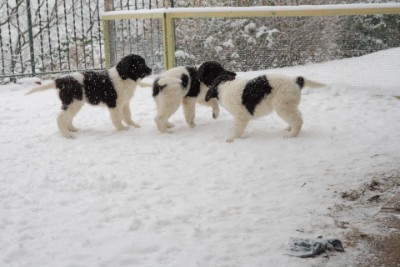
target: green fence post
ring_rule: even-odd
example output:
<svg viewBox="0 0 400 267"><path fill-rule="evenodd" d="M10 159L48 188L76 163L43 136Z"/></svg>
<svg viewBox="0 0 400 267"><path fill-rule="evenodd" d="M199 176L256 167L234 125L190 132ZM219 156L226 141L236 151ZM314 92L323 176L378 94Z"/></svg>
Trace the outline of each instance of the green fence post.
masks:
<svg viewBox="0 0 400 267"><path fill-rule="evenodd" d="M30 0L26 0L26 4L28 23L28 28L29 40L30 54L31 68L32 76L34 76L36 75L35 70L35 63L34 48L33 37L32 26L31 7Z"/></svg>
<svg viewBox="0 0 400 267"><path fill-rule="evenodd" d="M109 68L116 63L116 30L114 21L108 20L103 20L103 27L104 43L105 55L106 67ZM114 0L105 0L104 3L104 11L112 11L114 10L113 1Z"/></svg>

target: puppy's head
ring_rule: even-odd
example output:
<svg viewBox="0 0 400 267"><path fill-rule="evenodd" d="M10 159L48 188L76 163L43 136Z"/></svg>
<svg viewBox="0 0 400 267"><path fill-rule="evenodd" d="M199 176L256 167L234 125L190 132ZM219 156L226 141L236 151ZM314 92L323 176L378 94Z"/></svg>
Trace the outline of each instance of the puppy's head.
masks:
<svg viewBox="0 0 400 267"><path fill-rule="evenodd" d="M205 62L200 66L198 70L199 76L200 81L204 83L208 87L212 86L214 82L217 77L225 75L227 76L231 76L235 77L236 73L229 71L225 70L221 64L217 62L213 61L208 61L206 62Z"/></svg>
<svg viewBox="0 0 400 267"><path fill-rule="evenodd" d="M151 74L152 70L152 69L147 66L144 59L140 56L138 55L132 54L127 56L126 56L121 59L116 66L116 69L119 75L123 80L130 79L136 81L145 77Z"/></svg>
<svg viewBox="0 0 400 267"><path fill-rule="evenodd" d="M224 75L216 78L214 82L211 86L206 95L205 100L207 103L211 98L215 98L219 99L219 86L225 82L235 80L235 76L229 75Z"/></svg>

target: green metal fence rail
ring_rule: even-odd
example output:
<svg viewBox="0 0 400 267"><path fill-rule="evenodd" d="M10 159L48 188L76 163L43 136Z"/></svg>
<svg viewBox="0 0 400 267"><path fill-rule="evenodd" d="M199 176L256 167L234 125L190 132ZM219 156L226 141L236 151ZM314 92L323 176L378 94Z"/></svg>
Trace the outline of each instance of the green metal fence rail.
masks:
<svg viewBox="0 0 400 267"><path fill-rule="evenodd" d="M68 72L86 70L100 70L106 67L105 60L114 65L118 58L128 53L144 53L147 60L154 63L161 57L162 45L162 38L158 34L162 27L160 21L144 20L121 21L109 23L109 31L103 34L103 25L101 21L101 15L102 11L148 9L164 7L174 1L156 0L1 0L0 5L0 83L11 81L21 77L34 76L50 76ZM110 56L104 56L104 46L111 44L115 52ZM144 44L152 49L151 53L141 50ZM105 38L108 44L104 44Z"/></svg>
<svg viewBox="0 0 400 267"><path fill-rule="evenodd" d="M105 41L104 45L105 51L105 61L107 66L112 66L123 56L129 53L134 53L142 55L148 63L157 71L163 68L162 61L163 61L162 38L162 24L159 19L151 18L135 18L130 20L123 20L103 21L104 33ZM105 11L147 10L151 10L173 5L173 1L150 0L126 1L118 0L114 1L110 0L105 0Z"/></svg>
<svg viewBox="0 0 400 267"><path fill-rule="evenodd" d="M361 55L375 51L399 46L400 36L398 30L400 26L400 4L392 3L374 4L322 5L311 5L291 7L283 6L236 7L178 8L164 8L153 10L143 10L128 12L122 11L105 12L102 17L105 21L122 23L134 19L162 20L163 54L164 69L169 69L176 65L177 59L183 54L186 59L179 58L179 65L196 64L205 60L215 60L221 57L219 61L231 63L236 70L253 70L302 64L312 61L317 62ZM244 45L230 43L225 46L235 47L235 49L224 49L222 42L237 31L236 35L247 34L243 29L253 24L256 29L256 24L263 25L287 25L278 30L271 28L271 32L280 32L281 37L277 37L275 47L271 49L268 44L257 45L255 41ZM240 28L229 27L222 28L222 26L241 19L246 19L247 26ZM376 24L384 24L389 21L395 22L387 25L386 34L392 36L379 36L383 34L376 30ZM221 35L221 40L214 46L207 47L207 38L214 38L212 34ZM308 26L308 30L302 29L309 38L291 38L297 30L303 27ZM362 40L354 38L347 38L353 34L360 34L360 38L375 40L376 44L372 42L364 44ZM226 58L221 50L228 50L226 54L230 53L246 64L238 64L237 60ZM190 39L188 43L183 41L188 34L199 40ZM368 26L368 19L375 20L379 22ZM106 48L105 54L114 53L113 49ZM391 30L397 31L396 35L390 35ZM332 35L336 36L328 38L322 35ZM179 30L179 37L174 33ZM346 38L352 41L343 42ZM341 16L347 18L339 20ZM198 59L192 61L190 57ZM198 39L196 35L203 36ZM180 26L175 26L176 21ZM315 35L316 30L320 35ZM222 34L217 32L223 30ZM345 28L352 25L349 29Z"/></svg>
<svg viewBox="0 0 400 267"><path fill-rule="evenodd" d="M274 11L270 14L261 12L257 15L252 13L245 14L234 7L306 5L318 10L318 4L337 4L366 2L362 0L199 0L0 0L0 83L28 76L39 76L45 78L67 72L87 70L99 70L115 64L123 56L129 53L135 53L143 56L156 73L176 65L194 65L206 60L215 60L223 62L225 66L240 71L254 70L295 65L358 56L380 50L400 46L400 16L397 8L388 10L356 13L331 9L311 14L304 14L293 6L292 16ZM207 14L200 9L189 12L183 9L176 13L167 10L171 8L214 7L233 7L234 13L219 9ZM394 2L383 0L370 0L375 3ZM123 16L117 12L126 12ZM133 10L135 14L127 14Z"/></svg>

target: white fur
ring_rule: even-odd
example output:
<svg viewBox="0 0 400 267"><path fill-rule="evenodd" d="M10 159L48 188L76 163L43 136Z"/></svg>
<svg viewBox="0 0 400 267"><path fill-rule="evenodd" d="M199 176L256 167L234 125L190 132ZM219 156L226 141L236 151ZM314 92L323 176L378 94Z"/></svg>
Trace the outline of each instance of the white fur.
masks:
<svg viewBox="0 0 400 267"><path fill-rule="evenodd" d="M289 125L288 130L284 137L289 138L296 137L300 131L303 123L302 114L298 108L301 98L301 92L299 86L295 83L295 79L281 75L266 75L269 83L272 88L272 92L260 102L256 107L253 116L242 103L242 95L246 85L249 80L245 79L237 79L222 83L218 86L219 98L220 103L234 118L234 125L232 134L225 140L232 143L234 139L241 137L249 121L266 115L274 111ZM305 79L305 86L312 87L321 87L325 85Z"/></svg>
<svg viewBox="0 0 400 267"><path fill-rule="evenodd" d="M124 121L126 125L130 125L136 128L140 128L140 125L134 122L131 118L130 101L134 95L135 89L136 91L137 84L142 79L138 79L136 82L130 79L122 80L119 75L115 67L112 67L108 72L118 96L117 99L116 107L109 109L112 121L114 125L117 130L126 130L129 128L123 125L121 121Z"/></svg>
<svg viewBox="0 0 400 267"><path fill-rule="evenodd" d="M49 83L38 86L32 89L26 93L25 94L25 95L29 95L33 93L44 91L46 90L55 88L55 81L53 81L49 82Z"/></svg>
<svg viewBox="0 0 400 267"><path fill-rule="evenodd" d="M130 102L131 98L133 97L136 86L140 80L139 78L136 82L130 79L122 80L119 75L115 67L113 67L107 71L117 93L116 108L109 108L110 116L113 124L117 130L126 130L129 128L122 123L123 122L127 125L131 125L137 128L141 127L131 119ZM58 116L57 123L59 130L64 137L69 138L74 138L74 135L70 132L74 132L78 130L72 123L75 116L86 102L85 94L83 94L83 100L80 101L76 100L71 104L69 106L67 110L62 110ZM55 88L55 81L50 82L50 83L36 87L26 93L27 95L33 93ZM77 80L82 86L84 77L82 73L75 72L65 76L70 76Z"/></svg>
<svg viewBox="0 0 400 267"><path fill-rule="evenodd" d="M167 86L155 97L155 101L157 109L157 114L154 120L160 133L173 133L169 129L175 126L168 120L178 109L182 103L184 115L186 122L190 128L195 128L195 108L196 102L200 104L212 107L213 111L213 116L216 120L219 114L219 106L217 100L210 100L208 103L204 101L205 96L209 88L204 83L200 82L200 94L196 97L185 97L188 92L188 89L183 88L181 84L181 78L184 73L189 77L189 86L190 84L190 76L185 67L181 66L163 72L159 77L158 84Z"/></svg>

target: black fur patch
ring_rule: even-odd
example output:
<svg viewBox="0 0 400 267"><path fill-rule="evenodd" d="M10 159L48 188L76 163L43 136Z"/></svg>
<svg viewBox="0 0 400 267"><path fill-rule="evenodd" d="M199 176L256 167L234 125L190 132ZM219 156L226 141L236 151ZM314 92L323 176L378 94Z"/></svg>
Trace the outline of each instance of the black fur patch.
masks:
<svg viewBox="0 0 400 267"><path fill-rule="evenodd" d="M55 81L56 86L59 90L59 97L62 103L62 108L63 110L67 110L69 105L76 99L77 100L82 100L83 95L83 91L82 86L77 80L70 76L66 76L66 77L57 78Z"/></svg>
<svg viewBox="0 0 400 267"><path fill-rule="evenodd" d="M127 56L126 56L120 60L116 66L116 69L119 75L123 80L130 79L135 81L139 79L143 78L151 74L152 70L146 64L144 58L138 55L132 54Z"/></svg>
<svg viewBox="0 0 400 267"><path fill-rule="evenodd" d="M296 84L299 85L300 89L302 89L304 87L305 81L303 77L300 76L296 78Z"/></svg>
<svg viewBox="0 0 400 267"><path fill-rule="evenodd" d="M111 80L107 72L99 72L89 71L84 73L83 72L84 78L84 89L85 95L89 103L93 105L97 105L101 102L105 104L110 108L116 108L117 93Z"/></svg>
<svg viewBox="0 0 400 267"><path fill-rule="evenodd" d="M236 73L225 70L221 64L217 62L213 61L207 61L202 64L199 68L198 73L200 81L204 83L207 86L211 86L216 78L223 75L234 76L236 76Z"/></svg>
<svg viewBox="0 0 400 267"><path fill-rule="evenodd" d="M230 81L235 80L235 76L225 75L217 77L211 87L217 87L222 83L227 82L225 81Z"/></svg>
<svg viewBox="0 0 400 267"><path fill-rule="evenodd" d="M161 85L157 82L161 79L159 78L158 78L154 81L153 86L153 95L151 96L156 97L163 89L164 88L168 85L159 86Z"/></svg>
<svg viewBox="0 0 400 267"><path fill-rule="evenodd" d="M186 69L189 73L190 79L190 87L188 92L185 97L196 97L199 95L200 91L200 81L197 69L194 67L186 67ZM182 87L183 85L183 79L182 81Z"/></svg>
<svg viewBox="0 0 400 267"><path fill-rule="evenodd" d="M222 83L229 81L235 80L235 77L233 76L224 75L216 78L213 84L208 91L206 95L205 100L207 103L211 98L215 98L219 99L219 95L218 86Z"/></svg>
<svg viewBox="0 0 400 267"><path fill-rule="evenodd" d="M182 74L181 77L181 82L182 80L181 84L183 88L187 88L189 81L189 76L186 74Z"/></svg>
<svg viewBox="0 0 400 267"><path fill-rule="evenodd" d="M271 93L272 89L265 75L263 75L255 78L249 81L246 85L243 91L242 98L242 103L246 108L249 112L250 114L254 115L254 112L256 107L267 95Z"/></svg>

